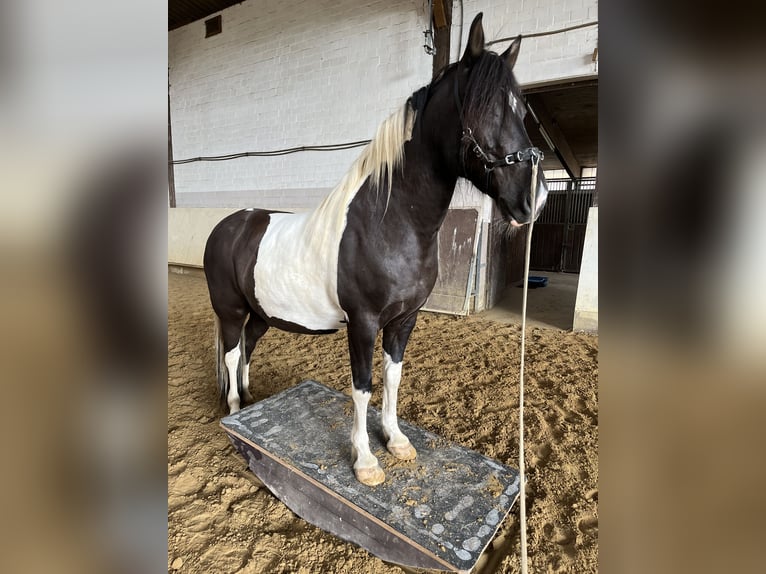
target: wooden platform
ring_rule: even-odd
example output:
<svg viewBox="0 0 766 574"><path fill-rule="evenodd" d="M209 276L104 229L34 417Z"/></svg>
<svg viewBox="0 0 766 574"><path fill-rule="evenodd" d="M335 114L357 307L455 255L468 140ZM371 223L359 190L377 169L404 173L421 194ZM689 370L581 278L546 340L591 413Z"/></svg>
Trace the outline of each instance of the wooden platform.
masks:
<svg viewBox="0 0 766 574"><path fill-rule="evenodd" d="M386 483L375 487L367 487L357 482L352 469L350 440L353 406L350 397L312 381L305 382L222 419L221 424L235 447L247 460L250 468L268 488L294 512L309 522L346 540L357 544L384 560L407 566L466 572L471 570L510 510L518 495L519 481L518 471L400 420L400 426L419 453L416 460L407 462L397 460L386 452L380 425L380 412L372 408L368 408L368 426L371 448L386 473Z"/></svg>

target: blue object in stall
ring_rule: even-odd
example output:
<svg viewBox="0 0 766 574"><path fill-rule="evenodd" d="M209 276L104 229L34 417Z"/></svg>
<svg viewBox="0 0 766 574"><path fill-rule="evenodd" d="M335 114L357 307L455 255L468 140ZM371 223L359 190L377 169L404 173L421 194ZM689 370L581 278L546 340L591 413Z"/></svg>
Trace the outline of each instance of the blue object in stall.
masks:
<svg viewBox="0 0 766 574"><path fill-rule="evenodd" d="M548 277L544 276L529 276L528 281L528 286L530 289L535 288L543 287L547 286L548 282Z"/></svg>

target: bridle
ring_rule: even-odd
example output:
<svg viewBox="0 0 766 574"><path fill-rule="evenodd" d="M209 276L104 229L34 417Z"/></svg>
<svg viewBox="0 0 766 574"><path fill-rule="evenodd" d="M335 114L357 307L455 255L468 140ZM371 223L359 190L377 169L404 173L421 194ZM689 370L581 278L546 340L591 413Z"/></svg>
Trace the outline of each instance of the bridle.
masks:
<svg viewBox="0 0 766 574"><path fill-rule="evenodd" d="M472 150L477 157L482 161L486 174L497 168L509 166L519 162L531 161L536 164L545 157L543 153L538 147L529 147L506 155L500 159L492 159L481 147L473 135L471 128L463 128L462 135L462 141L472 144Z"/></svg>
<svg viewBox="0 0 766 574"><path fill-rule="evenodd" d="M498 168L505 167L530 160L535 167L544 157L543 152L538 148L533 146L509 153L499 159L495 159L485 151L483 149L476 139L471 128L465 126L462 105L459 95L458 88L458 80L459 74L455 74L454 91L455 102L458 110L462 132L461 141L468 145L478 159L482 161L488 180L492 171ZM459 159L464 178L467 177L464 162L464 149L461 145L460 155Z"/></svg>

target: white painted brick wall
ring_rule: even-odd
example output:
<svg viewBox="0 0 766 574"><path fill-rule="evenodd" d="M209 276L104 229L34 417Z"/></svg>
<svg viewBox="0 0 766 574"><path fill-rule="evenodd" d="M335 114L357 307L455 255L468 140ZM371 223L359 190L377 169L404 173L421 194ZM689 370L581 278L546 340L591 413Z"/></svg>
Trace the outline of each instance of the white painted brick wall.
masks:
<svg viewBox="0 0 766 574"><path fill-rule="evenodd" d="M524 34L561 29L574 25L598 20L598 0L464 0L464 24L460 44L464 50L471 21L480 10L484 13L483 21L487 41ZM518 81L523 85L597 75L597 70L591 59L598 40L598 27L590 27L550 36L523 39L520 53L515 70ZM456 59L460 33L459 24L459 7L453 11L452 46L452 60ZM507 48L508 42L492 45L493 51L502 52Z"/></svg>
<svg viewBox="0 0 766 574"><path fill-rule="evenodd" d="M431 59L422 48L422 31L426 24L424 3L412 0L360 2L356 0L250 0L222 12L223 33L205 40L203 20L170 32L169 49L174 158L180 158L343 142L370 138L379 124L431 77ZM175 181L179 205L185 204L185 195L195 192L254 191L252 204L276 207L267 190L279 190L284 198L288 189L333 188L360 152L360 148L341 152L310 152L272 158L247 158L217 163L203 162L175 166ZM285 206L301 208L301 194L298 190ZM304 203L316 204L316 193L311 193Z"/></svg>
<svg viewBox="0 0 766 574"><path fill-rule="evenodd" d="M247 0L222 12L223 33L205 40L202 20L169 33L170 84L174 155L176 159L357 140L371 137L379 124L431 77L431 58L422 50L423 30L427 24L425 0L311 0ZM341 178L360 150L337 152L309 152L273 158L246 158L222 162L201 162L175 166L176 195L179 205L245 205L298 209L314 206ZM464 0L463 48L472 17L482 9L488 39L563 27L597 18L597 0ZM516 74L522 84L596 74L590 59L597 42L597 27L550 37L524 40ZM456 206L476 206L485 214L489 203L477 192L460 188L455 199ZM456 3L453 18L453 61L457 57L458 9ZM495 45L498 52L507 46Z"/></svg>

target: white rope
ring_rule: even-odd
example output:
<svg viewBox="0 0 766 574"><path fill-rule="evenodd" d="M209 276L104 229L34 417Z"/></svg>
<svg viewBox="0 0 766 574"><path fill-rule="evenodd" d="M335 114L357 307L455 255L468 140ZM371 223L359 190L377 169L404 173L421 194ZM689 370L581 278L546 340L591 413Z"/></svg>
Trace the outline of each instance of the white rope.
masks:
<svg viewBox="0 0 766 574"><path fill-rule="evenodd" d="M526 520L525 477L524 434L524 380L526 319L527 301L532 233L536 200L537 177L538 171L538 159L532 158L532 173L530 187L531 216L527 233L524 268L522 312L519 394L519 468L520 478L519 487L520 509L521 555L521 574L527 574L527 543Z"/></svg>

